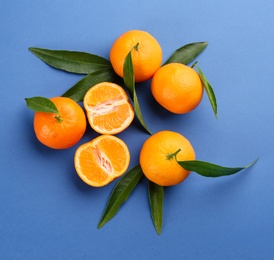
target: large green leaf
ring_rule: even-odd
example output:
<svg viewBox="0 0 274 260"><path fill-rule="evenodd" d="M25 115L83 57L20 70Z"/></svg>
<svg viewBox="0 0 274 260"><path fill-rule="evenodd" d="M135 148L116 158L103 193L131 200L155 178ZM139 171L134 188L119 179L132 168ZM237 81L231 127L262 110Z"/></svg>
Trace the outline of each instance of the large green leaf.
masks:
<svg viewBox="0 0 274 260"><path fill-rule="evenodd" d="M101 228L116 215L120 207L128 198L133 190L140 180L143 175L142 169L141 169L140 165L137 165L125 174L117 183L113 189L104 212L98 225L98 228Z"/></svg>
<svg viewBox="0 0 274 260"><path fill-rule="evenodd" d="M71 51L63 50L52 50L32 47L28 49L40 59L47 64L55 68L69 72L73 73L84 74L88 74L111 66L110 62L104 58L96 55L84 52Z"/></svg>
<svg viewBox="0 0 274 260"><path fill-rule="evenodd" d="M234 167L236 168L229 167L225 167L214 164L207 162L195 160L185 161L178 161L179 165L186 169L186 170L195 172L203 176L208 177L218 177L230 175L234 174L242 170L250 167L255 164L255 162L259 159L256 159L256 160L249 164L249 165L241 167Z"/></svg>
<svg viewBox="0 0 274 260"><path fill-rule="evenodd" d="M135 89L135 82L134 71L132 59L131 50L127 55L124 62L123 73L123 80L126 87L133 101L133 93Z"/></svg>
<svg viewBox="0 0 274 260"><path fill-rule="evenodd" d="M164 192L164 187L156 184L150 181L149 180L148 188L148 192L150 205L151 211L151 215L156 231L159 235L162 233L163 213Z"/></svg>
<svg viewBox="0 0 274 260"><path fill-rule="evenodd" d="M207 47L208 43L206 42L195 42L183 46L176 50L169 58L165 63L165 64L172 63L178 63L187 64L191 62L193 60Z"/></svg>
<svg viewBox="0 0 274 260"><path fill-rule="evenodd" d="M144 120L139 103L135 87L134 70L132 61L131 50L126 57L124 62L123 73L123 78L126 88L127 88L132 99L134 108L136 115L144 129L150 134L152 134L151 133ZM135 48L135 47L136 46L132 47Z"/></svg>
<svg viewBox="0 0 274 260"><path fill-rule="evenodd" d="M101 82L113 82L116 76L112 68L104 68L106 69L99 70L91 73L86 76L79 81L72 87L63 94L62 96L71 98L72 99L77 102L78 102L82 101L87 91L93 86Z"/></svg>

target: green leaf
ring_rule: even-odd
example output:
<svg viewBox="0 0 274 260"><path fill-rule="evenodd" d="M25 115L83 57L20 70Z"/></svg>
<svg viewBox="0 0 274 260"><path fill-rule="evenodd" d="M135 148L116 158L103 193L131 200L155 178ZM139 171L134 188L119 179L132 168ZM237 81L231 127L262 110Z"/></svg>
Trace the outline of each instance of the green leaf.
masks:
<svg viewBox="0 0 274 260"><path fill-rule="evenodd" d="M141 109L139 103L136 92L135 88L134 90L133 95L133 104L136 115L139 120L139 121L145 130L150 134L151 134L151 132L147 126L142 115Z"/></svg>
<svg viewBox="0 0 274 260"><path fill-rule="evenodd" d="M93 72L89 74L76 83L75 85L65 92L62 96L71 98L72 99L77 102L78 102L82 101L87 91L93 86L101 82L113 82L116 76L112 68L105 68L105 69Z"/></svg>
<svg viewBox="0 0 274 260"><path fill-rule="evenodd" d="M191 62L193 60L207 47L208 43L206 42L195 42L193 43L188 44L184 46L183 46L175 51L165 63L164 65L170 63L178 63L187 64Z"/></svg>
<svg viewBox="0 0 274 260"><path fill-rule="evenodd" d="M196 64L197 71L202 81L203 85L205 89L210 102L216 118L218 118L217 111L217 103L215 94L212 87L207 79L201 70Z"/></svg>
<svg viewBox="0 0 274 260"><path fill-rule="evenodd" d="M150 205L151 211L151 215L156 231L159 235L162 233L163 211L164 193L164 187L156 184L150 181L149 180L148 188L148 192Z"/></svg>
<svg viewBox="0 0 274 260"><path fill-rule="evenodd" d="M133 100L133 94L135 87L134 69L133 67L131 51L127 54L127 55L124 62L123 73L123 80L125 85L128 90L131 97Z"/></svg>
<svg viewBox="0 0 274 260"><path fill-rule="evenodd" d="M111 66L110 62L104 58L96 55L83 52L70 51L62 50L52 50L32 47L28 49L40 59L47 64L57 69L63 70L68 72L82 74L88 74Z"/></svg>
<svg viewBox="0 0 274 260"><path fill-rule="evenodd" d="M144 120L139 103L137 95L135 88L134 69L133 66L131 54L131 50L126 57L124 62L123 73L123 78L125 85L129 92L132 99L135 112L138 119L141 124L146 131L150 134L152 134L151 133ZM133 47L134 48L136 48L137 45Z"/></svg>
<svg viewBox="0 0 274 260"><path fill-rule="evenodd" d="M186 170L195 172L203 176L208 177L218 177L230 175L234 174L244 169L246 169L250 167L255 164L258 159L257 159L253 161L253 162L246 166L240 167L230 168L232 167L225 167L214 164L207 162L195 160L187 161L178 161L179 165L186 169Z"/></svg>
<svg viewBox="0 0 274 260"><path fill-rule="evenodd" d="M140 180L143 175L142 169L141 169L140 165L137 165L125 174L117 183L112 191L112 192L109 198L107 205L99 223L98 226L99 230L101 228L116 215L120 207L128 198L133 190Z"/></svg>
<svg viewBox="0 0 274 260"><path fill-rule="evenodd" d="M49 99L44 97L37 96L35 97L29 98L25 98L27 105L28 108L36 112L46 112L50 113L59 114L58 110L54 103Z"/></svg>

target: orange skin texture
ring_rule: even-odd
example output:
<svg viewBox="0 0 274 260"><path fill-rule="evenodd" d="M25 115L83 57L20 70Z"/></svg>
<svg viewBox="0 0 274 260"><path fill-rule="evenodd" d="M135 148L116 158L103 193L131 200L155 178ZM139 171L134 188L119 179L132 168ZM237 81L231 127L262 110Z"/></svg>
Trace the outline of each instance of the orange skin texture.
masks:
<svg viewBox="0 0 274 260"><path fill-rule="evenodd" d="M71 147L75 145L81 139L84 134L86 130L86 119L85 114L82 108L76 102L69 98L65 97L56 97L49 99L54 103L57 108L62 119L60 123L56 117L58 114L41 112L36 112L34 116L34 129L37 139L43 144L48 147L55 149L66 149Z"/></svg>
<svg viewBox="0 0 274 260"><path fill-rule="evenodd" d="M111 135L101 135L87 143L83 144L77 148L74 158L74 163L76 171L80 178L87 184L94 187L101 187L106 185L122 175L127 169L129 165L130 161L130 153L126 144L122 140L115 136Z"/></svg>
<svg viewBox="0 0 274 260"><path fill-rule="evenodd" d="M173 154L180 149L182 150L176 156L178 161L191 160L195 160L195 153L193 148L191 144L185 137L180 134L176 132L164 130L156 133L148 138L144 143L140 153L140 165L142 169L145 176L151 181L159 185L164 186L171 186L179 184L183 181L189 176L190 172L182 168L176 161L175 157L169 158L167 157L171 154Z"/></svg>
<svg viewBox="0 0 274 260"><path fill-rule="evenodd" d="M110 61L112 65L115 72L121 77L123 77L123 71L124 61L129 52L132 50L132 59L134 70L135 82L141 82L150 79L161 65L162 61L162 51L161 47L156 39L151 35L147 32L139 30L130 30L119 37L114 43L110 51ZM133 48L137 43L138 45L137 49Z"/></svg>
<svg viewBox="0 0 274 260"><path fill-rule="evenodd" d="M202 99L203 95L203 87L202 82L197 72L193 69L188 66L182 64L176 63L171 63L161 67L154 75L151 82L151 88L152 94L157 102L166 109L171 112L177 114L182 114L190 112L196 108L200 103Z"/></svg>

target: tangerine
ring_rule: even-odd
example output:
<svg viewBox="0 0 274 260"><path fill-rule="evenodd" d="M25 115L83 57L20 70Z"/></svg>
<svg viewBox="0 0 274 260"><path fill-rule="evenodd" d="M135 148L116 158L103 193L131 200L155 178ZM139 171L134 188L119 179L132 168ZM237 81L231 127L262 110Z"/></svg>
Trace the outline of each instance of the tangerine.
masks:
<svg viewBox="0 0 274 260"><path fill-rule="evenodd" d="M131 51L135 80L137 82L142 82L151 78L157 70L161 65L162 61L162 51L161 47L156 39L152 35L147 32L140 30L130 30L121 35L114 43L111 48L110 53L110 61L115 72L121 77L123 77L123 73L124 61L128 53Z"/></svg>
<svg viewBox="0 0 274 260"><path fill-rule="evenodd" d="M120 86L114 83L108 82L102 82L95 85L87 91L84 97L84 106L90 126L97 132L103 134L115 134L119 133L124 130L130 125L134 118L134 110L130 102L127 94L124 89Z"/></svg>
<svg viewBox="0 0 274 260"><path fill-rule="evenodd" d="M86 183L91 186L96 187L101 187L106 185L115 179L121 176L127 169L129 165L130 161L130 154L127 146L122 140L115 136L109 135L100 135L100 136L78 147L75 154L74 159L74 163L76 171L80 178Z"/></svg>
<svg viewBox="0 0 274 260"><path fill-rule="evenodd" d="M195 153L193 148L191 144L184 136L179 133L171 131L165 130L156 133L149 137L144 143L141 149L140 154L140 165L145 176L151 181L159 185L164 186L170 186L179 184L187 178L190 172L186 170L179 165L176 160L180 161L191 160L195 160Z"/></svg>
<svg viewBox="0 0 274 260"><path fill-rule="evenodd" d="M203 85L199 75L194 69L186 65L178 63L170 63L161 67L154 75L151 82L151 88L152 94L157 102L166 109L172 113L181 114L187 113L193 110L198 106L202 99L203 95Z"/></svg>
<svg viewBox="0 0 274 260"><path fill-rule="evenodd" d="M34 116L34 129L37 139L43 144L51 148L56 149L64 149L69 148L75 145L81 139L84 134L86 130L86 119L85 114L83 110L78 103L71 99L66 97L55 97L50 99L55 105L58 110L59 114L50 113L44 112L36 112Z"/></svg>

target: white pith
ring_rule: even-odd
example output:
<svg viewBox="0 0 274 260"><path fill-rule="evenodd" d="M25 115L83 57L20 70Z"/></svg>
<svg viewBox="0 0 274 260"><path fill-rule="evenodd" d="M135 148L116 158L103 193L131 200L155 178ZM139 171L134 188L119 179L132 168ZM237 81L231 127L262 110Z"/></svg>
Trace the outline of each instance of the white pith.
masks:
<svg viewBox="0 0 274 260"><path fill-rule="evenodd" d="M110 160L106 154L100 150L98 146L96 145L93 151L94 153L95 159L96 159L99 166L101 168L108 174L111 175L113 174L113 168Z"/></svg>
<svg viewBox="0 0 274 260"><path fill-rule="evenodd" d="M96 116L103 115L107 114L114 110L115 110L116 107L120 106L125 103L125 101L123 97L118 97L118 98L102 102L95 106L89 105L88 108L89 112L92 117Z"/></svg>

